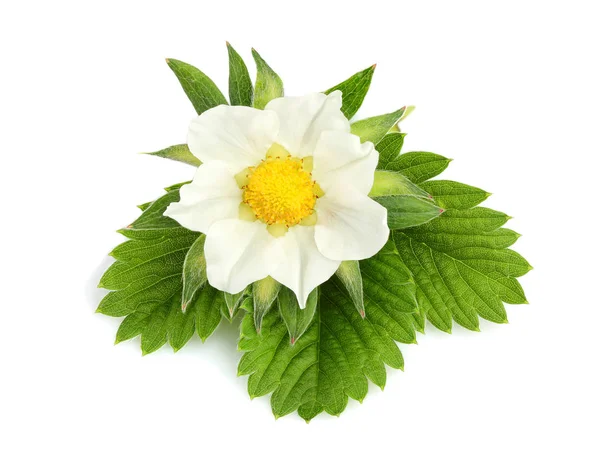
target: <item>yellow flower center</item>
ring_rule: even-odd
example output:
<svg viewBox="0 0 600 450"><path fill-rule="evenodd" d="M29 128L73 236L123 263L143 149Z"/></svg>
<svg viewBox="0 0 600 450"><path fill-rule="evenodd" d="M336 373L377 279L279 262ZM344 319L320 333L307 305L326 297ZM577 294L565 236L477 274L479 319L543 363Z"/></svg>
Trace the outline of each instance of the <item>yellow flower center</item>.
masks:
<svg viewBox="0 0 600 450"><path fill-rule="evenodd" d="M278 224L289 226L296 225L303 219L311 215L316 201L315 186L310 173L304 170L302 160L288 157L270 157L254 168L250 168L248 175L248 183L245 187L243 198L244 202L251 208L257 218L269 225Z"/></svg>

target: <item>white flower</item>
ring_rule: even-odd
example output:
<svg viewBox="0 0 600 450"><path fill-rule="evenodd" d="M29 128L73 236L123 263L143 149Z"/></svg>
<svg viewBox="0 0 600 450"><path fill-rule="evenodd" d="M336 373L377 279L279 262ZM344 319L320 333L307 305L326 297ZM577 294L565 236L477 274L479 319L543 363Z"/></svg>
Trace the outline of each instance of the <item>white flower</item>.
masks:
<svg viewBox="0 0 600 450"><path fill-rule="evenodd" d="M250 283L270 276L296 293L301 308L305 306L309 293L332 276L343 260L359 260L371 257L381 249L388 239L387 210L367 196L372 186L379 155L371 142L361 143L358 137L350 133L350 124L341 111L341 93L336 91L328 95L320 93L299 97L286 97L274 99L262 110L238 106L219 106L207 111L192 121L188 136L189 150L203 162L191 182L180 189L181 200L169 206L165 213L186 228L206 234L205 252L208 281L213 287L232 294L240 292Z"/></svg>

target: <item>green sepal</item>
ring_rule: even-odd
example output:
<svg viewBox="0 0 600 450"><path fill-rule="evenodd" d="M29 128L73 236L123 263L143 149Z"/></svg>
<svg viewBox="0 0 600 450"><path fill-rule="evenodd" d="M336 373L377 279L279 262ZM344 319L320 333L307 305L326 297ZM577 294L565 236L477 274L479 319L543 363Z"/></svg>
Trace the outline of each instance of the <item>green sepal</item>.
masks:
<svg viewBox="0 0 600 450"><path fill-rule="evenodd" d="M282 286L278 296L278 304L281 317L286 325L289 335L291 345L294 345L304 333L310 324L314 316L319 296L319 287L315 288L309 295L305 307L302 309L295 294L289 289Z"/></svg>
<svg viewBox="0 0 600 450"><path fill-rule="evenodd" d="M253 85L246 65L244 61L231 45L227 42L227 46L229 62L229 96L231 105L238 105L251 107L253 100Z"/></svg>
<svg viewBox="0 0 600 450"><path fill-rule="evenodd" d="M187 144L180 144L178 145L174 145L158 151L143 154L155 156L180 162L197 167L203 163L191 153Z"/></svg>
<svg viewBox="0 0 600 450"><path fill-rule="evenodd" d="M412 182L402 174L397 172L382 170L376 170L374 176L374 180L372 188L368 195L371 197L382 197L396 195L410 195L428 199L432 198L431 194Z"/></svg>
<svg viewBox="0 0 600 450"><path fill-rule="evenodd" d="M236 294L232 294L224 292L224 306L222 312L224 316L227 320L231 322L241 305L241 304L248 295L250 288L247 288Z"/></svg>
<svg viewBox="0 0 600 450"><path fill-rule="evenodd" d="M337 90L342 91L342 105L341 110L347 119L351 119L359 109L363 102L368 92L375 69L376 65L372 65L372 66L351 76L350 78L325 91L325 95Z"/></svg>
<svg viewBox="0 0 600 450"><path fill-rule="evenodd" d="M390 195L392 196L373 197L373 199L386 208L388 212L388 225L391 230L403 229L420 225L428 222L440 216L445 210L441 208L432 202L412 195Z"/></svg>
<svg viewBox="0 0 600 450"><path fill-rule="evenodd" d="M357 310L363 319L365 316L363 287L363 282L359 264L359 261L343 261L338 268L335 274L345 287Z"/></svg>
<svg viewBox="0 0 600 450"><path fill-rule="evenodd" d="M264 109L267 104L274 98L283 97L284 93L283 83L281 79L263 59L256 50L252 49L252 54L257 66L257 74L254 92L253 106L258 109Z"/></svg>
<svg viewBox="0 0 600 450"><path fill-rule="evenodd" d="M181 308L184 313L194 298L195 293L205 285L207 281L206 264L206 260L204 254L204 247L206 236L202 233L192 245L186 255L183 267L183 286L181 302Z"/></svg>
<svg viewBox="0 0 600 450"><path fill-rule="evenodd" d="M184 91L190 100L198 115L212 108L222 104L227 104L227 101L221 92L212 80L201 71L195 67L184 62L173 59L166 59L167 63L177 77Z"/></svg>
<svg viewBox="0 0 600 450"><path fill-rule="evenodd" d="M281 287L280 283L269 276L265 278L257 281L252 284L252 291L254 306L253 305L254 313L254 321L258 332L260 333L263 318L270 309L276 299Z"/></svg>
<svg viewBox="0 0 600 450"><path fill-rule="evenodd" d="M403 107L398 110L391 113L386 114L365 119L355 122L351 124L351 132L361 138L361 142L369 141L376 145L377 145L390 130L401 118L405 111L405 107Z"/></svg>

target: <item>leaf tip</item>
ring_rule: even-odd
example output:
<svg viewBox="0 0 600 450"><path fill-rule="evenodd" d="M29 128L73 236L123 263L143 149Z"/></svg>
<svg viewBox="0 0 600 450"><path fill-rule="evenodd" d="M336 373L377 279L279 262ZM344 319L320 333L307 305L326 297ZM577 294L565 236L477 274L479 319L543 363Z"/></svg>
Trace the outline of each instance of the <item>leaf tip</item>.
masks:
<svg viewBox="0 0 600 450"><path fill-rule="evenodd" d="M229 47L231 47L231 43L230 45L229 41L226 40L225 43L226 41L226 46Z"/></svg>
<svg viewBox="0 0 600 450"><path fill-rule="evenodd" d="M296 337L291 337L290 340L290 345L292 345L293 346L296 342L297 341Z"/></svg>
<svg viewBox="0 0 600 450"><path fill-rule="evenodd" d="M365 319L366 315L364 310L360 310L359 313L362 319Z"/></svg>
<svg viewBox="0 0 600 450"><path fill-rule="evenodd" d="M377 65L377 63L374 63L370 68L371 70L375 70Z"/></svg>
<svg viewBox="0 0 600 450"><path fill-rule="evenodd" d="M440 208L439 211L440 214L443 214L446 210L442 208Z"/></svg>
<svg viewBox="0 0 600 450"><path fill-rule="evenodd" d="M485 192L485 197L486 199L490 197L491 195L492 197L492 193L489 192Z"/></svg>

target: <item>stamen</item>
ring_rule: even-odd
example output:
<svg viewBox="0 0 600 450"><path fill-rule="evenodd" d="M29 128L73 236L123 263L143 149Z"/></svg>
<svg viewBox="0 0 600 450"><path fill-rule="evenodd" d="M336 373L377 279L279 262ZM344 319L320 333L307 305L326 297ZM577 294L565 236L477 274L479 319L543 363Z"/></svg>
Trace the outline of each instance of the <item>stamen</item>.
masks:
<svg viewBox="0 0 600 450"><path fill-rule="evenodd" d="M316 216L313 211L316 199L324 194L320 186L313 181L311 175L305 168L312 165L312 158L292 158L289 153L280 144L273 144L267 153L266 159L257 166L241 172L235 176L239 186L244 190L243 195L244 206L240 205L240 217L246 220L257 219L267 224L270 234L279 237L286 234L288 227L302 223L307 225L316 223Z"/></svg>

